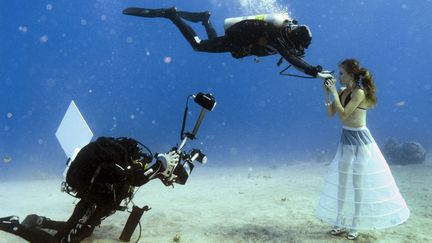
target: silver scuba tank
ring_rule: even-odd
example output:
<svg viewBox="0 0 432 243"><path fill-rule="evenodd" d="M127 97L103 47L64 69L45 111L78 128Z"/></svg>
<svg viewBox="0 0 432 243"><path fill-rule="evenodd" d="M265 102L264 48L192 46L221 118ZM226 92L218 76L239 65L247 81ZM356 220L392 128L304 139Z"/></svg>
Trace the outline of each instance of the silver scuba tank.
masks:
<svg viewBox="0 0 432 243"><path fill-rule="evenodd" d="M277 27L280 27L287 23L291 22L293 20L289 17L288 13L275 13L271 14L267 14L255 15L239 17L228 18L224 20L224 30L226 30L233 25L241 21L246 20L259 20L267 22Z"/></svg>

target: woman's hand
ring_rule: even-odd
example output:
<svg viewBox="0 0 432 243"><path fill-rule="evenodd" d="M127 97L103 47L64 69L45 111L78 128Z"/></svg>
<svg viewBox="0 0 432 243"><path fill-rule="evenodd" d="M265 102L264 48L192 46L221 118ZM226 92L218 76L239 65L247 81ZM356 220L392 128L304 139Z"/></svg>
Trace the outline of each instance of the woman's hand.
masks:
<svg viewBox="0 0 432 243"><path fill-rule="evenodd" d="M323 87L327 95L330 91L330 89L328 88L330 80L334 79L332 72L328 71L324 71L320 70L317 74L317 78L319 78L323 80ZM321 66L320 68L322 69Z"/></svg>
<svg viewBox="0 0 432 243"><path fill-rule="evenodd" d="M324 86L333 94L337 94L336 84L336 80L333 78L329 79L326 79L324 82Z"/></svg>
<svg viewBox="0 0 432 243"><path fill-rule="evenodd" d="M327 83L325 79L323 82L323 88L327 95L328 93L329 95L330 90L328 88L326 84Z"/></svg>

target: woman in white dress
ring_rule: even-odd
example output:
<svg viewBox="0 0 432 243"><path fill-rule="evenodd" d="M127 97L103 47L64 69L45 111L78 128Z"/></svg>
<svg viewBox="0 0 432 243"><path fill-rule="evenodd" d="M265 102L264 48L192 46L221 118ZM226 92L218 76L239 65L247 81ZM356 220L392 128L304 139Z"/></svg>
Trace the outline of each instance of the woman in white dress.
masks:
<svg viewBox="0 0 432 243"><path fill-rule="evenodd" d="M368 108L375 106L377 102L375 94L375 85L371 73L360 65L356 59L346 59L339 64L339 78L343 88L337 91L336 86L336 81L333 77L324 81L327 115L332 118L337 112L343 125L342 134L335 158L330 165L316 212L317 217L334 226L330 232L333 236L347 232L347 238L353 240L359 236L359 230L381 229L391 227L402 223L408 219L410 212L398 189L387 163L366 125L366 116ZM330 102L331 95L334 101Z"/></svg>

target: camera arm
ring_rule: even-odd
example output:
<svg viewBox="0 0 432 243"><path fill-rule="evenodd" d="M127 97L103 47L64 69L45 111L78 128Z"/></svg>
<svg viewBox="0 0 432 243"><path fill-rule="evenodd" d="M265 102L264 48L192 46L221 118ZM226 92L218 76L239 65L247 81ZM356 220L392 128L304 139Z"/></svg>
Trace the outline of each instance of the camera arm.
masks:
<svg viewBox="0 0 432 243"><path fill-rule="evenodd" d="M186 121L186 116L188 107L186 102L185 114L183 118L182 127L180 136L181 140L179 144L161 157L157 156L158 160L165 166L162 171L158 173L161 180L165 185L171 185L174 183L184 184L193 168L192 162L196 160L202 163L206 163L206 157L199 149L195 149L188 153L182 151L186 145L187 141L190 140L196 139L196 135L207 111L212 111L216 105L216 101L212 94L204 94L200 92L199 93L188 97L193 97L196 103L201 106L201 111L193 129L191 133L184 133L184 128ZM166 159L177 155L176 159Z"/></svg>

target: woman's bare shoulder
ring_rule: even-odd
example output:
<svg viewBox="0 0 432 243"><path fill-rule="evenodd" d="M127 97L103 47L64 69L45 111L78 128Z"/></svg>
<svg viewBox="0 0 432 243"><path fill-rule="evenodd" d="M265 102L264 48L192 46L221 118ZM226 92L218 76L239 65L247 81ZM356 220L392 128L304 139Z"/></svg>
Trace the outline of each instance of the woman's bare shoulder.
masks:
<svg viewBox="0 0 432 243"><path fill-rule="evenodd" d="M355 88L352 93L354 95L366 96L364 95L366 94L365 91L361 88Z"/></svg>

